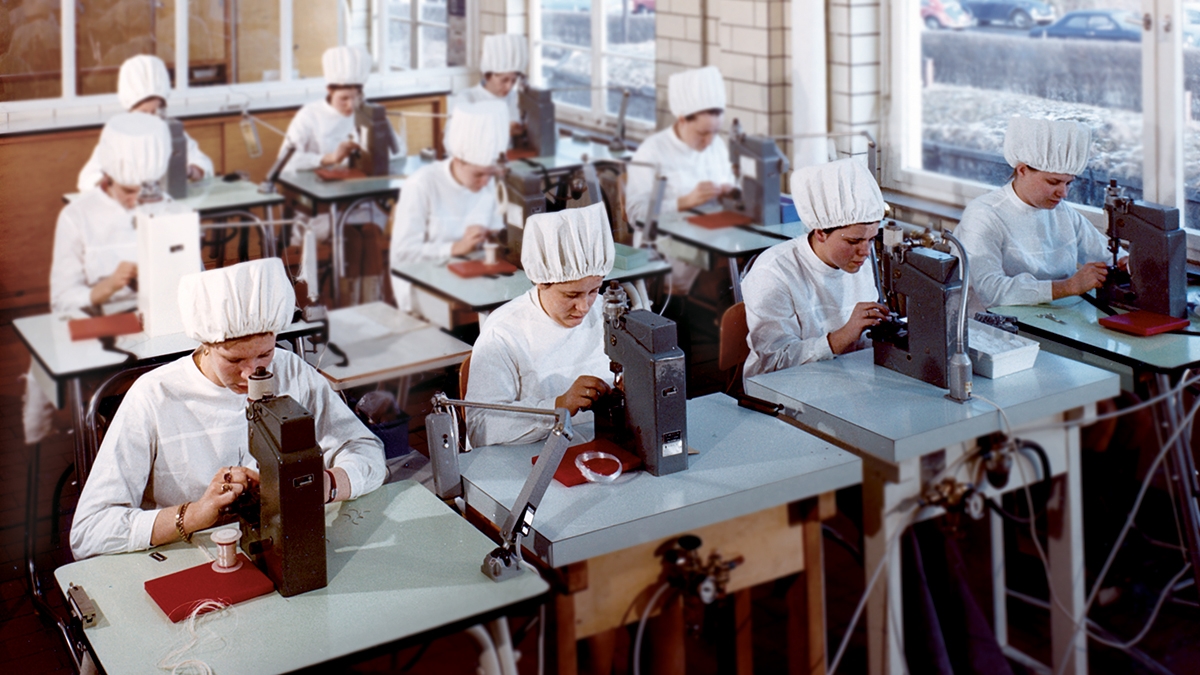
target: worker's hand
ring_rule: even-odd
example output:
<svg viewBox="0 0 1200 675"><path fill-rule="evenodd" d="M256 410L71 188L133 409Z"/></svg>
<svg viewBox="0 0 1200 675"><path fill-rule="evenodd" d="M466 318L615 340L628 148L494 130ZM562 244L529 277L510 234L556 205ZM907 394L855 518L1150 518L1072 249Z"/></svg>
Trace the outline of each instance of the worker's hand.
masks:
<svg viewBox="0 0 1200 675"><path fill-rule="evenodd" d="M582 409L589 409L599 398L607 393L610 388L607 382L597 377L584 375L578 378L566 393L556 398L555 403L555 408L566 408L573 415Z"/></svg>
<svg viewBox="0 0 1200 675"><path fill-rule="evenodd" d="M510 122L510 136L516 137L522 135L525 131L525 126L519 122Z"/></svg>
<svg viewBox="0 0 1200 675"><path fill-rule="evenodd" d="M90 300L93 305L99 305L105 303L115 294L126 286L137 277L137 263L129 261L121 261L116 270L109 276L104 278L91 289Z"/></svg>
<svg viewBox="0 0 1200 675"><path fill-rule="evenodd" d="M200 499L190 504L185 514L187 531L192 532L212 526L219 519L222 509L233 503L241 494L257 485L259 481L259 472L245 467L236 466L234 467L224 467L216 473Z"/></svg>
<svg viewBox="0 0 1200 675"><path fill-rule="evenodd" d="M828 341L834 354L843 354L857 342L864 331L876 325L889 316L889 311L886 305L873 302L860 302L855 305L850 318L844 326L828 334Z"/></svg>
<svg viewBox="0 0 1200 675"><path fill-rule="evenodd" d="M722 190L724 186L717 185L710 181L702 181L688 194L678 198L677 203L678 210L682 211L699 206L717 198L723 194Z"/></svg>
<svg viewBox="0 0 1200 675"><path fill-rule="evenodd" d="M355 142L351 140L347 140L341 142L335 151L328 153L322 157L322 164L327 165L334 165L339 164L346 160L354 151L361 151L360 146Z"/></svg>
<svg viewBox="0 0 1200 675"><path fill-rule="evenodd" d="M199 166L193 165L188 165L187 170L187 177L189 181L198 181L204 178L204 171Z"/></svg>
<svg viewBox="0 0 1200 675"><path fill-rule="evenodd" d="M462 256L470 253L483 244L487 237L487 229L480 225L472 225L467 227L463 237L461 238L452 245L451 254L455 256Z"/></svg>
<svg viewBox="0 0 1200 675"><path fill-rule="evenodd" d="M1129 256L1125 256L1120 258L1117 262L1117 268L1123 271L1128 271Z"/></svg>
<svg viewBox="0 0 1200 675"><path fill-rule="evenodd" d="M1081 295L1102 286L1107 276L1107 265L1102 262L1085 263L1072 277L1062 281L1056 281L1052 283L1052 297L1056 299L1064 297Z"/></svg>

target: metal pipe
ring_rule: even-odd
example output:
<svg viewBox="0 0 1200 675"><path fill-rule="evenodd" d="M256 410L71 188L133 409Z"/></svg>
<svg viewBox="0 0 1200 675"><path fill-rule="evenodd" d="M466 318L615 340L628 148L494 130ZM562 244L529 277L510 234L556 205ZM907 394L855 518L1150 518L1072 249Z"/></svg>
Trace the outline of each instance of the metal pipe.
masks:
<svg viewBox="0 0 1200 675"><path fill-rule="evenodd" d="M448 398L441 394L437 394L432 401L434 409L452 406L466 408L475 408L508 412L557 417L558 411L501 404L494 404Z"/></svg>

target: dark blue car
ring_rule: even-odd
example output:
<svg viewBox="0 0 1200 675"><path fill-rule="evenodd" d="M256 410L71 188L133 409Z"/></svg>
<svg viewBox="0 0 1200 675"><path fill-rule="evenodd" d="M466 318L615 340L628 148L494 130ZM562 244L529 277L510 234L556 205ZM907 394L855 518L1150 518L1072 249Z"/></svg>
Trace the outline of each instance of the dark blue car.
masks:
<svg viewBox="0 0 1200 675"><path fill-rule="evenodd" d="M961 4L972 14L980 25L986 25L990 23L1009 24L1021 30L1027 30L1035 24L1050 24L1056 17L1055 9L1047 3L1036 0L963 0Z"/></svg>
<svg viewBox="0 0 1200 675"><path fill-rule="evenodd" d="M1069 12L1052 25L1033 29L1028 34L1032 37L1041 37L1140 42L1143 28L1141 18L1135 13L1122 10L1090 10Z"/></svg>

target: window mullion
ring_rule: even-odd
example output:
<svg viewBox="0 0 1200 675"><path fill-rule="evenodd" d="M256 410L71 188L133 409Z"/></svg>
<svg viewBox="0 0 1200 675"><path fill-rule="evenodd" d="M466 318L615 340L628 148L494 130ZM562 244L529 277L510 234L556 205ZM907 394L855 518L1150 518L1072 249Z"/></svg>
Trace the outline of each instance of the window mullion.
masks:
<svg viewBox="0 0 1200 675"><path fill-rule="evenodd" d="M188 0L176 0L175 13L175 91L185 91L189 85L189 33L188 28L189 14Z"/></svg>
<svg viewBox="0 0 1200 675"><path fill-rule="evenodd" d="M1185 24L1180 0L1144 0L1144 6L1153 18L1152 30L1143 38L1143 129L1144 165L1143 198L1149 201L1184 208L1183 125L1182 28Z"/></svg>
<svg viewBox="0 0 1200 675"><path fill-rule="evenodd" d="M591 8L592 16L592 45L591 49L592 81L593 89L591 99L592 111L598 121L603 121L605 116L606 92L602 89L606 84L606 72L603 54L606 43L606 35L605 4L603 0L593 0Z"/></svg>

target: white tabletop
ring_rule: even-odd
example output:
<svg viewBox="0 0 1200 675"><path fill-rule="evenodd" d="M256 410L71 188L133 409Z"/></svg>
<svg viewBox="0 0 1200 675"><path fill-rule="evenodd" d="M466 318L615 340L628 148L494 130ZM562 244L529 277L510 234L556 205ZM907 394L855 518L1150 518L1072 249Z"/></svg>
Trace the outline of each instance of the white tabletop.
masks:
<svg viewBox="0 0 1200 675"><path fill-rule="evenodd" d="M757 231L752 231L738 227L727 227L716 229L708 229L687 222L687 218L696 214L688 212L665 212L660 215L658 226L660 233L666 234L673 238L724 257L737 257L753 255L807 231L801 223L796 222L773 226L752 225L747 227Z"/></svg>
<svg viewBox="0 0 1200 675"><path fill-rule="evenodd" d="M406 177L431 161L424 161L418 156L408 156L392 160L389 167L389 175L331 181L326 181L318 177L314 170L292 171L283 172L278 179L280 183L319 202L334 202L397 193L402 187Z"/></svg>
<svg viewBox="0 0 1200 675"><path fill-rule="evenodd" d="M329 314L330 340L346 354L348 365L338 367L340 357L318 346L317 354L306 354L306 359L330 380L335 391L461 363L471 353L471 346L442 331L437 327L381 302L367 304L333 310Z"/></svg>
<svg viewBox="0 0 1200 675"><path fill-rule="evenodd" d="M780 420L739 407L734 399L720 393L688 401L688 443L701 454L690 456L688 470L660 477L638 470L610 484L585 484L569 488L552 481L534 519L532 537L524 543L550 566L558 567L856 484L861 483L861 460ZM529 445L481 447L459 457L468 504L496 524L502 523L531 469L531 457L540 454L543 443ZM577 429L576 444L592 438L590 425Z"/></svg>
<svg viewBox="0 0 1200 675"><path fill-rule="evenodd" d="M746 383L747 394L787 406L798 420L881 460L895 464L954 444L1003 430L1003 423L995 407L978 399L959 404L944 397L948 391L874 364L871 348L849 354L749 378ZM992 380L976 376L973 380L973 392L1003 407L1012 426L1017 426L1119 394L1119 379L1115 374L1041 351L1033 368Z"/></svg>
<svg viewBox="0 0 1200 675"><path fill-rule="evenodd" d="M533 571L498 584L480 572L484 556L496 546L418 483L407 481L384 486L368 496L326 508L328 587L288 598L272 593L234 606L199 622L202 631L210 631L217 640L188 654L206 662L215 673L281 673L311 666L499 610L545 593L549 586ZM143 552L97 557L59 567L54 574L64 593L70 582L83 587L98 608L98 624L84 632L108 673L162 673L155 664L184 640L181 624L173 624L144 590L143 582L206 562L196 546L178 543L158 548L168 559L159 563ZM212 549L208 535L202 532L193 539Z"/></svg>
<svg viewBox="0 0 1200 675"><path fill-rule="evenodd" d="M213 213L281 204L285 200L281 195L274 193L262 193L258 191L258 184L245 180L227 182L220 178L210 178L188 183L188 197L174 201L193 208L203 216ZM69 193L64 195L64 201L69 203L75 200L81 193Z"/></svg>
<svg viewBox="0 0 1200 675"><path fill-rule="evenodd" d="M630 152L614 154L607 145L588 140L577 141L572 137L559 135L556 142L556 152L554 156L531 157L527 160L517 159L508 161L509 168L521 172L530 172L535 173L541 170L538 165L548 171L559 171L563 169L573 169L582 165L584 155L592 162L619 162L633 156Z"/></svg>

